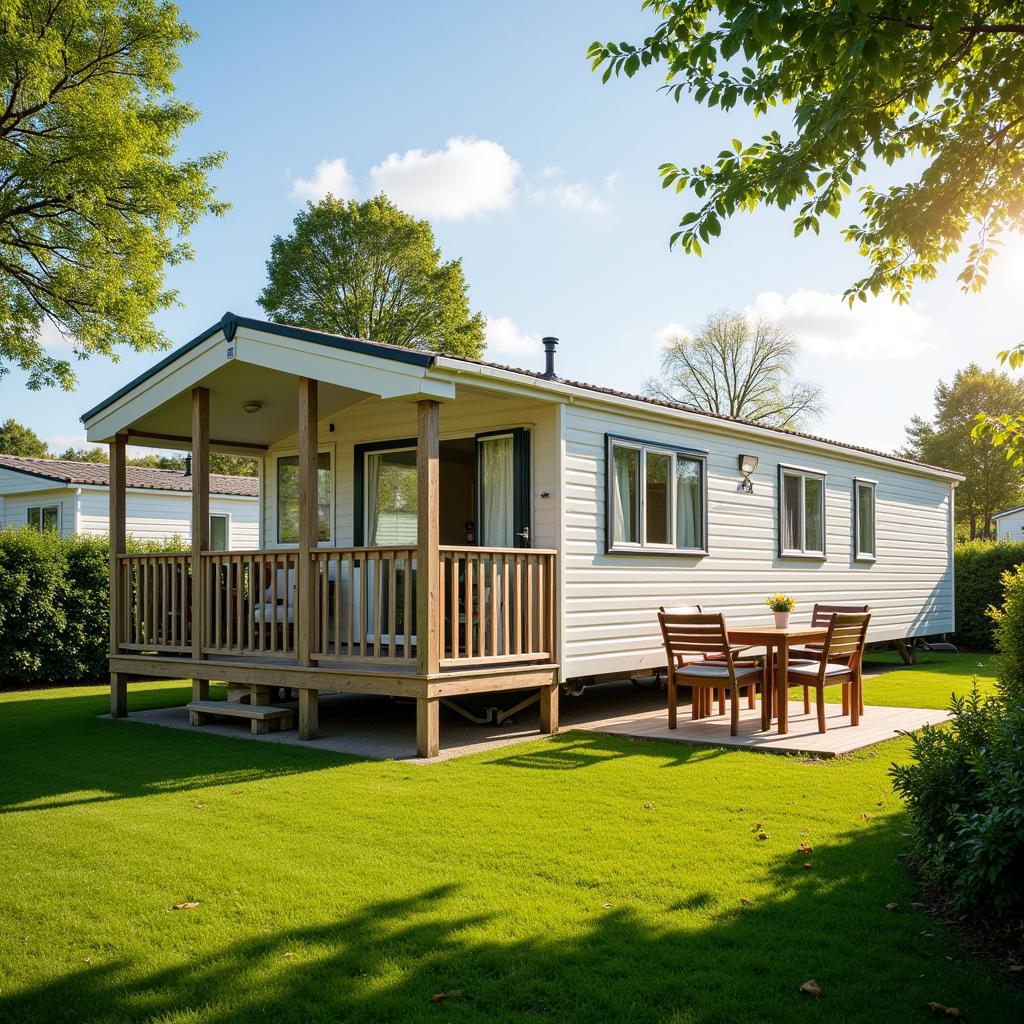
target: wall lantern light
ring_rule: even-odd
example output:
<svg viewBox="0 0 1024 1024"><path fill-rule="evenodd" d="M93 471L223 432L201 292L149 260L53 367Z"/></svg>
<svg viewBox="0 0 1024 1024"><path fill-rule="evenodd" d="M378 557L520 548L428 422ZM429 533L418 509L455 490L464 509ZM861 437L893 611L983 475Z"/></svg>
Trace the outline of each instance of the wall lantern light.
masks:
<svg viewBox="0 0 1024 1024"><path fill-rule="evenodd" d="M759 461L758 456L748 455L739 455L738 460L739 471L743 474L743 479L738 488L745 493L753 493L753 484L750 477L757 469Z"/></svg>

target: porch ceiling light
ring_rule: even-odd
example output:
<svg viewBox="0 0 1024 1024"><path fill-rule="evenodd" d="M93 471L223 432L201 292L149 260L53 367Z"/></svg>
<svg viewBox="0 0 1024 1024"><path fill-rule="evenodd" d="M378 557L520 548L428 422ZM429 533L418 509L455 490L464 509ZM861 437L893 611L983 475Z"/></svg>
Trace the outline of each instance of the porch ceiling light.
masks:
<svg viewBox="0 0 1024 1024"><path fill-rule="evenodd" d="M242 403L242 410L248 414L254 414L261 410L263 403L258 400L250 400Z"/></svg>

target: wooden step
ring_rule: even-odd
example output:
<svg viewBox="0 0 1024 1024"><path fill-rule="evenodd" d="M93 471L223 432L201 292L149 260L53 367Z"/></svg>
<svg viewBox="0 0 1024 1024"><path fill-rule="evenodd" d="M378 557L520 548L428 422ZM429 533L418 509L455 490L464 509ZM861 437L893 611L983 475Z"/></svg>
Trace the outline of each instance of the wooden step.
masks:
<svg viewBox="0 0 1024 1024"><path fill-rule="evenodd" d="M228 701L205 700L192 702L187 706L190 724L196 726L206 724L215 715L250 719L252 734L261 734L269 732L272 726L281 729L289 729L293 727L295 713L293 709L270 706L259 706Z"/></svg>

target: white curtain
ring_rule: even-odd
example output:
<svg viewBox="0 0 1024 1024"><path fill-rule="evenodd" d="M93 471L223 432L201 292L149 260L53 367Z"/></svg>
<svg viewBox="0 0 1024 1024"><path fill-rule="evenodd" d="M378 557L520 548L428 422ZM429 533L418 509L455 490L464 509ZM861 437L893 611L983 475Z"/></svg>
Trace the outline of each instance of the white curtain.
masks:
<svg viewBox="0 0 1024 1024"><path fill-rule="evenodd" d="M481 440L481 462L482 518L480 540L481 546L498 547L511 547L514 543L514 525L513 516L514 494L513 490L514 452L512 436Z"/></svg>
<svg viewBox="0 0 1024 1024"><path fill-rule="evenodd" d="M677 523L676 546L683 548L701 548L703 544L702 532L701 487L701 468L699 463L680 458L678 462L677 475Z"/></svg>
<svg viewBox="0 0 1024 1024"><path fill-rule="evenodd" d="M633 518L635 502L636 472L635 474L636 454L633 450L613 448L615 481L614 492L614 541L619 542L635 541Z"/></svg>
<svg viewBox="0 0 1024 1024"><path fill-rule="evenodd" d="M366 525L364 541L367 546L374 546L377 542L379 519L379 490L381 454L371 454L367 456L365 466L364 492L366 496Z"/></svg>

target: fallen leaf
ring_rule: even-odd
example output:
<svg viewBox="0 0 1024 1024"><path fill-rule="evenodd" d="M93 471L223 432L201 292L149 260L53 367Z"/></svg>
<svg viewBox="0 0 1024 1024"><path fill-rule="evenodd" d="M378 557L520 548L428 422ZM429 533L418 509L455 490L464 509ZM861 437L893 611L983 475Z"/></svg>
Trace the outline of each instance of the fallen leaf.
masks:
<svg viewBox="0 0 1024 1024"><path fill-rule="evenodd" d="M806 854L809 854L813 852L813 848L809 844L805 843L801 843L799 847L799 852Z"/></svg>
<svg viewBox="0 0 1024 1024"><path fill-rule="evenodd" d="M194 805L196 809L202 809L206 806L205 805L204 803L197 803Z"/></svg>
<svg viewBox="0 0 1024 1024"><path fill-rule="evenodd" d="M449 992L437 993L431 997L431 1001L437 1003L442 1002L448 999L460 999L464 996L464 992L461 990L453 990Z"/></svg>
<svg viewBox="0 0 1024 1024"><path fill-rule="evenodd" d="M933 1014L940 1015L955 1019L960 1019L962 1015L960 1010L956 1007L947 1006L938 1002L932 1001L928 1003L928 1007Z"/></svg>
<svg viewBox="0 0 1024 1024"><path fill-rule="evenodd" d="M870 820L871 816L870 814L866 813L861 813L859 816L860 820Z"/></svg>
<svg viewBox="0 0 1024 1024"><path fill-rule="evenodd" d="M609 902L607 902L602 904L602 908L604 909L608 909L612 907L612 904Z"/></svg>
<svg viewBox="0 0 1024 1024"><path fill-rule="evenodd" d="M744 897L740 897L740 901L741 905L745 905L743 906L749 905L750 901L748 898Z"/></svg>
<svg viewBox="0 0 1024 1024"><path fill-rule="evenodd" d="M231 791L231 795L241 795L243 791L237 790L233 790L235 791Z"/></svg>
<svg viewBox="0 0 1024 1024"><path fill-rule="evenodd" d="M890 902L885 905L885 909L890 911L894 911L898 909L898 903L894 902Z"/></svg>
<svg viewBox="0 0 1024 1024"><path fill-rule="evenodd" d="M294 959L294 953L289 951L284 954L285 959L290 961Z"/></svg>
<svg viewBox="0 0 1024 1024"><path fill-rule="evenodd" d="M644 809L650 810L654 809L654 803L649 801L644 803Z"/></svg>
<svg viewBox="0 0 1024 1024"><path fill-rule="evenodd" d="M199 901L187 901L172 905L171 909L177 911L197 908L200 905Z"/></svg>
<svg viewBox="0 0 1024 1024"><path fill-rule="evenodd" d="M809 980L800 985L800 991L816 998L820 998L822 994L822 990L815 980Z"/></svg>
<svg viewBox="0 0 1024 1024"><path fill-rule="evenodd" d="M90 957L85 957L84 959L84 963L88 965L92 965L92 958Z"/></svg>
<svg viewBox="0 0 1024 1024"><path fill-rule="evenodd" d="M762 830L757 833L756 838L757 840L762 841L769 839L769 833Z"/></svg>
<svg viewBox="0 0 1024 1024"><path fill-rule="evenodd" d="M805 870L811 870L812 866L811 862L804 862L803 866Z"/></svg>

